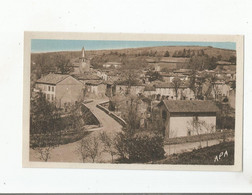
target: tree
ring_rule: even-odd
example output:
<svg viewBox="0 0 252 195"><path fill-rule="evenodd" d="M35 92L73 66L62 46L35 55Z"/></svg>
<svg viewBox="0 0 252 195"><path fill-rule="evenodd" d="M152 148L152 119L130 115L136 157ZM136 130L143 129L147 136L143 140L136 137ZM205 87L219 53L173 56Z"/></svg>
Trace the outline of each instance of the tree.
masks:
<svg viewBox="0 0 252 195"><path fill-rule="evenodd" d="M85 138L80 141L78 146L77 151L81 156L83 163L88 157L91 158L93 163L95 162L95 160L99 154L99 145L98 138L94 136L93 137L89 137Z"/></svg>
<svg viewBox="0 0 252 195"><path fill-rule="evenodd" d="M221 61L222 59L222 55L218 55L217 58L218 61Z"/></svg>
<svg viewBox="0 0 252 195"><path fill-rule="evenodd" d="M176 99L177 101L178 95L178 91L181 85L181 79L179 77L175 77L174 79L173 77L172 84L174 88Z"/></svg>
<svg viewBox="0 0 252 195"><path fill-rule="evenodd" d="M62 55L57 55L56 58L56 67L59 72L60 70L60 73L65 74L67 74L73 71L73 67L70 62L70 60L66 59L66 57Z"/></svg>
<svg viewBox="0 0 252 195"><path fill-rule="evenodd" d="M113 164L114 160L114 157L117 153L115 146L116 142L115 144L115 137L111 135L109 135L105 132L104 131L100 133L100 139L104 145L104 147L103 151L109 153L111 156L111 161Z"/></svg>
<svg viewBox="0 0 252 195"><path fill-rule="evenodd" d="M169 57L170 56L169 51L166 51L164 55L164 57Z"/></svg>
<svg viewBox="0 0 252 195"><path fill-rule="evenodd" d="M33 93L31 98L30 119L30 138L31 148L37 151L40 155L40 159L46 161L50 158L50 153L52 149L56 146L60 144L61 140L60 127L60 110L52 103L46 100L45 95L41 91L37 93Z"/></svg>
<svg viewBox="0 0 252 195"><path fill-rule="evenodd" d="M203 134L210 133L214 133L215 129L216 129L215 125L211 124L207 124L205 121L201 120L199 120L198 116L194 116L194 118L190 121L188 121L188 125L187 128L189 137L191 135L195 135L199 136ZM199 139L200 144L200 148L202 145L202 141L203 140ZM208 139L207 141L207 146L208 144Z"/></svg>
<svg viewBox="0 0 252 195"><path fill-rule="evenodd" d="M232 55L231 57L230 55L229 62L231 62L232 64L236 64L236 56Z"/></svg>
<svg viewBox="0 0 252 195"><path fill-rule="evenodd" d="M178 51L174 51L173 55L171 56L174 57L178 57Z"/></svg>
<svg viewBox="0 0 252 195"><path fill-rule="evenodd" d="M51 152L55 147L56 146L60 144L61 137L59 133L54 131L50 132L44 132L37 134L35 134L31 135L31 148L35 150L39 154L39 158L44 161L47 162L51 157Z"/></svg>
<svg viewBox="0 0 252 195"><path fill-rule="evenodd" d="M128 103L125 108L125 109L122 110L122 114L123 118L126 122L127 126L122 129L122 132L119 132L116 137L115 147L120 158L124 160L129 159L129 153L132 148L132 143L131 141L134 135L138 130L140 126L140 118L138 110L139 106L139 100L138 98L133 96L129 96Z"/></svg>
<svg viewBox="0 0 252 195"><path fill-rule="evenodd" d="M206 79L208 80L209 84L209 88L206 93L206 97L208 97L212 94L210 93L213 92L213 95L215 100L217 99L218 91L218 85L217 87L216 82L218 79L217 75L214 73L212 74L208 74Z"/></svg>
<svg viewBox="0 0 252 195"><path fill-rule="evenodd" d="M152 72L154 71L149 71L145 74L148 76L149 76L149 80L150 82L158 80L162 81L163 79L162 75L160 75L160 73L156 71Z"/></svg>
<svg viewBox="0 0 252 195"><path fill-rule="evenodd" d="M31 106L30 111L30 130L31 134L34 133L53 132L51 131L59 130L57 125L60 118L60 109L57 108L55 104L48 101L45 96L40 90L39 92L35 93L32 94L30 106Z"/></svg>
<svg viewBox="0 0 252 195"><path fill-rule="evenodd" d="M70 128L75 131L81 131L83 126L85 125L85 123L84 119L82 115L83 115L81 108L82 105L81 102L76 102L75 104L70 107L70 110L67 118L70 124Z"/></svg>

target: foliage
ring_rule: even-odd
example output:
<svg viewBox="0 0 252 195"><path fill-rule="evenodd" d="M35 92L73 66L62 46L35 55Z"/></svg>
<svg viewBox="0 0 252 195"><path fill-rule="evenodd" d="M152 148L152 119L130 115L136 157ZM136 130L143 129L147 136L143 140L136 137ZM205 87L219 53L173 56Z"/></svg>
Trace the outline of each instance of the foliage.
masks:
<svg viewBox="0 0 252 195"><path fill-rule="evenodd" d="M104 147L103 151L109 153L111 156L111 161L113 164L114 160L114 157L117 153L115 146L116 142L115 143L114 135L113 137L110 133L110 135L107 133L103 131L103 132L100 133L100 139L102 142L104 146Z"/></svg>
<svg viewBox="0 0 252 195"><path fill-rule="evenodd" d="M164 158L164 154L165 154L163 147L164 147L163 141L163 137L157 134L150 132L145 132L136 133L131 140L131 146L129 152L129 158L130 162L146 162Z"/></svg>
<svg viewBox="0 0 252 195"><path fill-rule="evenodd" d="M40 91L40 92L33 94L33 97L31 97L30 106L31 106L30 111L30 132L33 133L51 132L59 129L60 121L60 110L56 107L54 103L52 103L47 100L46 99L44 94Z"/></svg>
<svg viewBox="0 0 252 195"><path fill-rule="evenodd" d="M63 74L67 74L73 71L73 66L71 64L69 59L65 59L67 58L63 55L56 55L56 57L55 62L57 71L58 71Z"/></svg>
<svg viewBox="0 0 252 195"><path fill-rule="evenodd" d="M216 104L218 107L220 111L217 114L217 118L216 122L217 128L222 129L235 129L235 120L234 111L229 104L226 103L216 102Z"/></svg>
<svg viewBox="0 0 252 195"><path fill-rule="evenodd" d="M81 156L83 163L88 157L91 158L93 163L95 162L95 160L99 154L99 142L97 137L94 136L90 138L85 138L80 141L78 146L77 151Z"/></svg>
<svg viewBox="0 0 252 195"><path fill-rule="evenodd" d="M67 119L69 123L71 129L77 131L81 131L83 126L85 125L85 123L84 119L82 115L83 115L81 108L82 106L80 102L76 102L75 104L70 107L70 109Z"/></svg>
<svg viewBox="0 0 252 195"><path fill-rule="evenodd" d="M169 57L170 56L169 51L166 51L164 55L164 57Z"/></svg>
<svg viewBox="0 0 252 195"><path fill-rule="evenodd" d="M231 62L232 64L236 64L236 56L232 55L231 57L230 55L229 62Z"/></svg>
<svg viewBox="0 0 252 195"><path fill-rule="evenodd" d="M146 76L149 76L149 80L150 82L158 80L163 81L163 77L161 76L159 72L155 71L154 72L152 71L148 71L146 74Z"/></svg>
<svg viewBox="0 0 252 195"><path fill-rule="evenodd" d="M172 84L174 88L176 99L178 98L178 91L180 86L182 82L180 78L178 77L174 77L172 81Z"/></svg>
<svg viewBox="0 0 252 195"><path fill-rule="evenodd" d="M217 63L217 58L212 56L212 57L207 56L209 55L203 54L198 55L200 54L193 56L191 57L189 62L189 66L191 69L200 70L200 71L203 70L207 69L212 70L216 68L217 66L216 61Z"/></svg>
<svg viewBox="0 0 252 195"><path fill-rule="evenodd" d="M235 118L230 116L219 116L221 117L217 117L216 124L216 125L218 128L227 129L235 129Z"/></svg>
<svg viewBox="0 0 252 195"><path fill-rule="evenodd" d="M195 56L195 51L190 49L185 49L181 50L177 50L173 53L172 57L178 57L189 58L193 56ZM198 55L202 55L202 53L205 53L203 52L205 51L201 50L197 52Z"/></svg>

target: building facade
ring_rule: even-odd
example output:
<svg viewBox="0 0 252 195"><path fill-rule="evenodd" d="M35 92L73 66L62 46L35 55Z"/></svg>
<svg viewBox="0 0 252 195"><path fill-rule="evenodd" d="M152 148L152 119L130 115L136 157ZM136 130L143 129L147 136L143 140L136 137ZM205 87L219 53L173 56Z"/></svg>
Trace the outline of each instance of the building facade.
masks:
<svg viewBox="0 0 252 195"><path fill-rule="evenodd" d="M83 94L83 84L71 76L69 75L57 74L53 74L51 73L41 78L36 81L36 89L38 89L42 91L45 95L47 100L51 102L55 102L58 107L63 107L74 103L82 98Z"/></svg>
<svg viewBox="0 0 252 195"><path fill-rule="evenodd" d="M178 137L182 137L203 134L216 132L216 116L218 109L214 102L210 101L204 101L198 100L190 101L176 100L172 101L166 100L162 100L158 105L160 112L160 116L162 119L162 124L163 134L166 139L171 138Z"/></svg>

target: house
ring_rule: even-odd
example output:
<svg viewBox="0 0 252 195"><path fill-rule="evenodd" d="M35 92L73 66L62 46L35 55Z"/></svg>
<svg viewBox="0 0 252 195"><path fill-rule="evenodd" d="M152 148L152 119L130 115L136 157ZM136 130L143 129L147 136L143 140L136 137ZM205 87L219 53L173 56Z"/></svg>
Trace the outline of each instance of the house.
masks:
<svg viewBox="0 0 252 195"><path fill-rule="evenodd" d="M195 99L195 97L194 93L189 87L188 83L182 83L179 87L178 85L177 93L176 95L176 91L174 85L172 82L162 82L154 84L154 86L156 89L156 95L160 96L161 97L166 97L166 99L170 99L175 100L175 99L182 100L190 100ZM177 98L176 97L177 94Z"/></svg>
<svg viewBox="0 0 252 195"><path fill-rule="evenodd" d="M156 94L156 88L154 86L150 85L146 85L144 89L143 95L147 97L148 97L152 96Z"/></svg>
<svg viewBox="0 0 252 195"><path fill-rule="evenodd" d="M47 100L51 102L55 102L58 107L68 106L66 105L72 104L81 99L83 94L83 87L82 83L73 77L69 75L59 74L55 74L51 73L41 78L36 81L36 88L41 90L46 96Z"/></svg>
<svg viewBox="0 0 252 195"><path fill-rule="evenodd" d="M122 65L122 63L118 62L108 62L104 64L103 63L103 68L120 68Z"/></svg>
<svg viewBox="0 0 252 195"><path fill-rule="evenodd" d="M86 82L86 90L85 90L87 94L86 95L93 98L102 98L106 96L106 92L107 86L102 80L97 80L95 81L90 81Z"/></svg>
<svg viewBox="0 0 252 195"><path fill-rule="evenodd" d="M106 81L108 80L108 76L107 73L100 70L97 70L96 72L97 76L101 78Z"/></svg>
<svg viewBox="0 0 252 195"><path fill-rule="evenodd" d="M134 84L130 86L126 84L120 83L118 84L116 84L116 88L115 93L124 95L128 93L134 95L143 94L145 86L142 84Z"/></svg>
<svg viewBox="0 0 252 195"><path fill-rule="evenodd" d="M101 77L97 76L97 75L90 72L91 73L87 73L75 75L72 75L84 85L88 82L97 81L101 81L102 79Z"/></svg>
<svg viewBox="0 0 252 195"><path fill-rule="evenodd" d="M172 101L166 100L162 100L158 105L160 113L160 117L162 118L163 134L167 140L167 138L181 137L208 133L212 133L216 131L216 115L218 111L218 107L216 106L214 102L210 101L195 100L191 101L176 100Z"/></svg>

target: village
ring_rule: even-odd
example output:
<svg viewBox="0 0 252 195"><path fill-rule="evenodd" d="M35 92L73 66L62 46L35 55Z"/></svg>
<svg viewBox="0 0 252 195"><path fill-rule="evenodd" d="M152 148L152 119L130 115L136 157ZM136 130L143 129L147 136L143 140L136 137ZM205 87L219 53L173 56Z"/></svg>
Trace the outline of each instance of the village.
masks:
<svg viewBox="0 0 252 195"><path fill-rule="evenodd" d="M31 98L35 97L37 93L42 93L47 101L59 108L61 116L68 115L74 105L81 103L95 122L90 122L90 126L97 126L88 130L93 135L99 132L104 132L117 133L125 129L155 132L162 136L165 157L175 153L183 153L183 151L190 151L199 147L207 147L220 143L219 140L225 141L229 140L234 141L235 109L235 99L236 67L235 56L231 56L229 60L222 60L220 56L213 58L207 57L209 68L203 68L205 61L198 61L205 55L203 50L199 50L197 54L193 51L188 50L176 51L172 54L167 51L163 56L156 57L155 54L147 55L144 59L144 66L137 67L137 64L143 63L143 58L138 63L136 54L136 60L130 61L124 56L121 61L108 61L100 63L98 67L94 60L86 54L85 48L83 47L78 57L71 58L67 65L68 71L65 72L66 64L63 64L62 71L55 71L43 75L34 82ZM189 64L197 65L197 68L189 68ZM123 157L115 151L116 146L113 150L116 156ZM87 124L85 119L82 125ZM109 138L105 134L103 138Z"/></svg>

